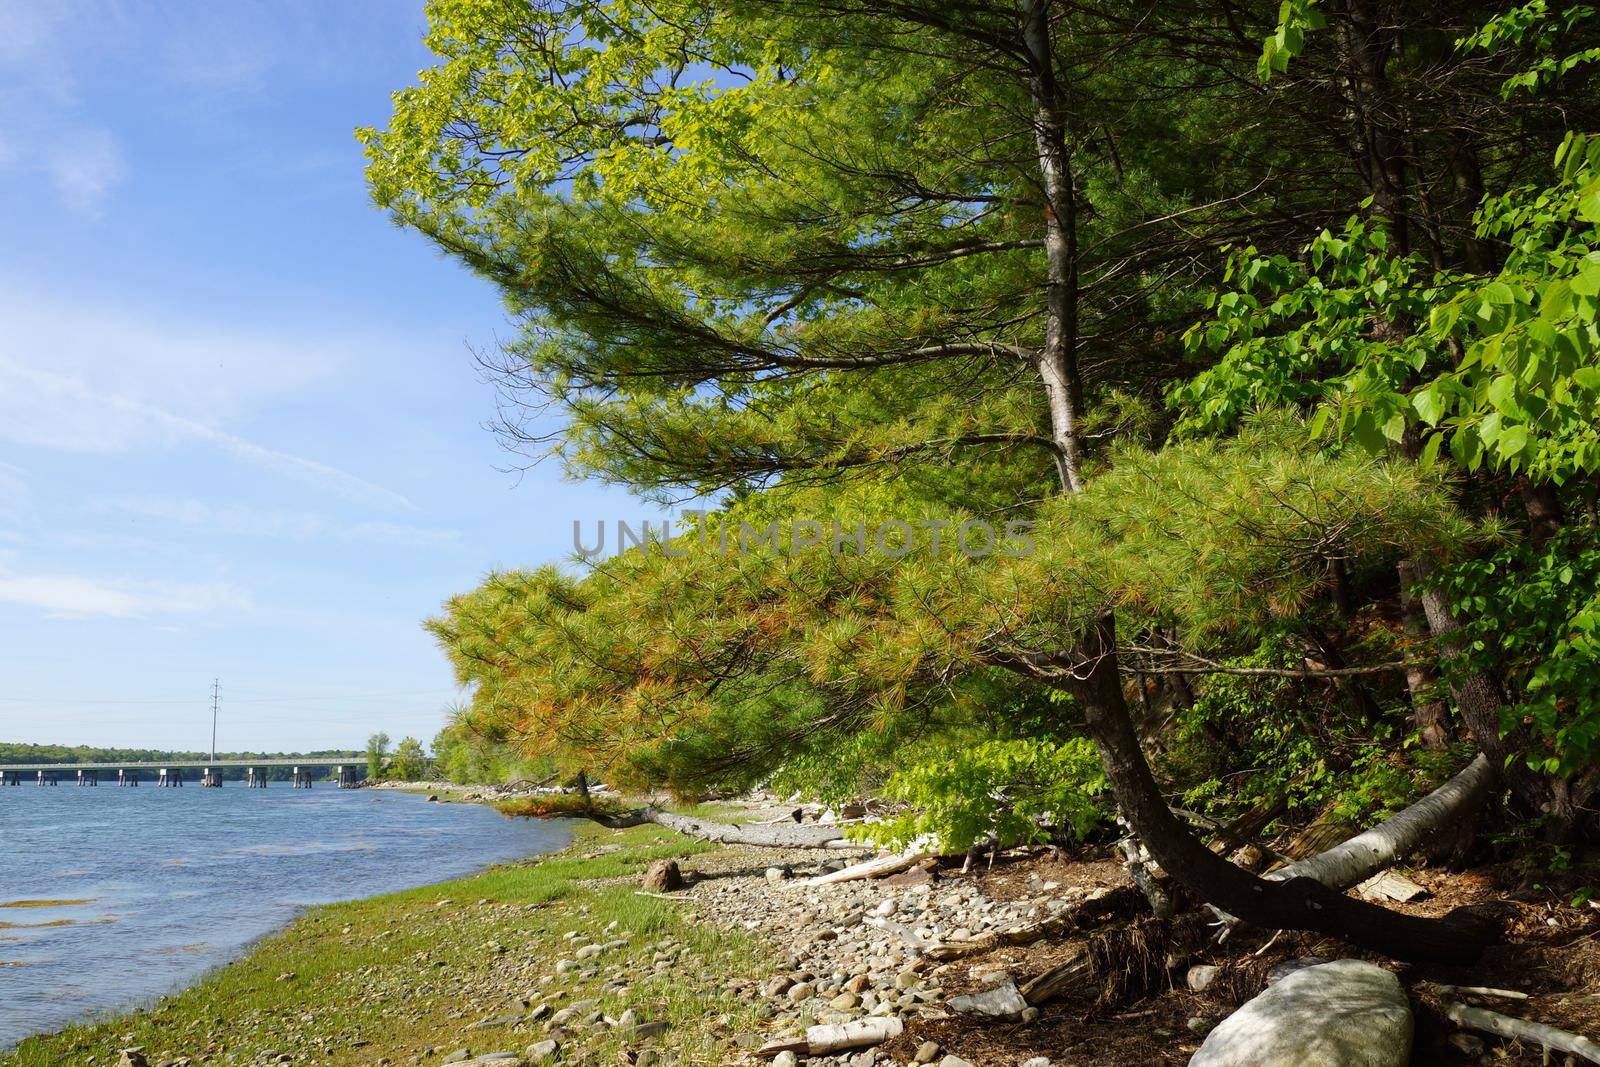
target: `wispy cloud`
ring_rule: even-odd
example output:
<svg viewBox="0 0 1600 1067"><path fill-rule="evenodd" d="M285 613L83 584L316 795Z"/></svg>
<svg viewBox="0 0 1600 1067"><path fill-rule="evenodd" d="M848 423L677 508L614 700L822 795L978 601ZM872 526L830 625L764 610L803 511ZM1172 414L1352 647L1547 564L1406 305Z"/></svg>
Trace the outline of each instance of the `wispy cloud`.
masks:
<svg viewBox="0 0 1600 1067"><path fill-rule="evenodd" d="M66 131L48 139L37 138L26 156L37 161L36 166L48 176L60 200L69 208L82 214L95 215L102 211L114 187L121 181L125 169L123 152L119 141L109 131L90 127Z"/></svg>
<svg viewBox="0 0 1600 1067"><path fill-rule="evenodd" d="M81 618L98 617L131 618L178 614L200 614L226 609L248 608L248 599L232 586L216 583L109 582L72 574L20 574L0 572L0 603L34 608L54 618Z"/></svg>
<svg viewBox="0 0 1600 1067"><path fill-rule="evenodd" d="M348 499L415 511L415 505L401 494L319 461L258 444L245 438L147 402L98 390L80 379L33 369L0 357L0 434L34 444L79 450L102 450L141 439L190 440L205 443L248 463L311 484Z"/></svg>
<svg viewBox="0 0 1600 1067"><path fill-rule="evenodd" d="M347 521L314 514L239 504L215 504L193 499L151 496L118 496L94 504L89 508L94 514L126 516L149 521L204 529L210 532L245 537L259 537L299 541L333 541L405 548L433 548L459 542L459 531L380 521Z"/></svg>

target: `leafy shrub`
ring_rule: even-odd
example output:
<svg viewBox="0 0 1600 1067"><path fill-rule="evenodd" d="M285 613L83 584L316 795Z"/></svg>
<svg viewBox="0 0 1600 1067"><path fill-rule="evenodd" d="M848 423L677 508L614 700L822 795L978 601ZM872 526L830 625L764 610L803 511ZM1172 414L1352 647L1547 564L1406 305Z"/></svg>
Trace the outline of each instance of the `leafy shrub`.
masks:
<svg viewBox="0 0 1600 1067"><path fill-rule="evenodd" d="M1568 772L1591 764L1600 752L1600 546L1592 523L1572 522L1542 547L1526 542L1510 546L1488 557L1463 563L1440 574L1438 580L1465 625L1466 649L1451 667L1503 672L1517 699L1506 710L1507 722L1524 721L1543 748L1529 755L1530 766L1550 773Z"/></svg>
<svg viewBox="0 0 1600 1067"><path fill-rule="evenodd" d="M911 762L891 775L884 787L884 796L906 803L907 809L896 818L862 827L861 836L881 844L901 846L924 836L933 838L942 852L962 851L993 835L1002 846L1041 841L1060 836L1081 839L1110 816L1110 806L1104 795L1106 783L1094 746L1083 737L1057 742L1036 739L992 740L949 750Z"/></svg>
<svg viewBox="0 0 1600 1067"><path fill-rule="evenodd" d="M1172 747L1165 760L1169 774L1188 785L1182 803L1224 820L1280 806L1289 821L1304 821L1330 807L1335 815L1352 823L1380 818L1399 810L1449 774L1460 761L1461 753L1433 754L1406 745L1414 725L1399 706L1372 715L1356 702L1334 696L1330 683L1283 677L1217 675L1207 680L1194 705L1180 712ZM1289 634L1277 632L1248 654L1229 661L1233 667L1282 668L1303 665L1303 654ZM1403 699L1399 693L1378 692L1376 696Z"/></svg>

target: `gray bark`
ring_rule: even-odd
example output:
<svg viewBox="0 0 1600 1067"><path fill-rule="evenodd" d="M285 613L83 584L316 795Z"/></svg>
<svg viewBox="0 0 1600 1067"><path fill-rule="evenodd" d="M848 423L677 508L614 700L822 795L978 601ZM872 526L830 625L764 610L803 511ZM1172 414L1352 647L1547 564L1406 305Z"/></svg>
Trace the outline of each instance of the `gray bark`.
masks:
<svg viewBox="0 0 1600 1067"><path fill-rule="evenodd" d="M1422 846L1443 828L1471 813L1487 798L1495 779L1494 770L1485 755L1480 754L1460 773L1423 798L1388 819L1330 849L1267 874L1268 880L1283 881L1299 877L1309 878L1340 892L1363 882Z"/></svg>
<svg viewBox="0 0 1600 1067"><path fill-rule="evenodd" d="M1077 361L1078 333L1078 256L1076 226L1076 202L1050 37L1048 0L1021 0L1023 39L1028 62L1028 90L1032 99L1034 132L1045 204L1045 246L1047 265L1047 305L1045 345L1036 364L1047 396L1058 474L1066 491L1081 489L1083 392Z"/></svg>

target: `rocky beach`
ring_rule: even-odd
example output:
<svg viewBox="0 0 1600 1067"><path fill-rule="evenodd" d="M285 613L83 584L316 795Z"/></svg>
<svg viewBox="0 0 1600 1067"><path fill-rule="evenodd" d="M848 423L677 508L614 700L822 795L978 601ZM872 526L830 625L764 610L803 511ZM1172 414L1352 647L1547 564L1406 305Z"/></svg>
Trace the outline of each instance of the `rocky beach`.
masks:
<svg viewBox="0 0 1600 1067"><path fill-rule="evenodd" d="M860 877L869 849L781 849L705 843L649 824L614 831L580 821L573 846L561 853L390 896L318 908L197 986L132 1014L26 1041L3 1065L94 1064L109 1067L318 1064L394 1067L620 1064L641 1067L770 1063L778 1067L869 1067L888 1063L983 1067L1150 1064L1265 1062L1230 1052L1227 1019L1242 1003L1261 1013L1291 995L1356 997L1357 1016L1341 1031L1334 1017L1292 1006L1288 1020L1314 1020L1315 1038L1347 1042L1331 1062L1407 1063L1414 1033L1420 1063L1540 1063L1536 1046L1494 1046L1447 1019L1436 990L1449 975L1405 970L1406 990L1390 971L1347 956L1324 939L1298 936L1180 959L1139 960L1130 934L1152 923L1120 862L1036 847L968 861L914 857L873 861L877 877ZM1575 961L1553 951L1506 961L1480 976L1493 986L1523 989L1517 1012L1571 1024L1600 1010L1570 969ZM785 818L791 808L766 798L700 810L700 815L750 825ZM1600 924L1600 913L1587 909L1528 921L1549 931L1552 942ZM442 799L503 800L529 791L412 784ZM1432 896L1449 897L1462 889L1448 875L1425 874ZM1082 950L1115 943L1126 959ZM1133 974L1160 976L1140 990Z"/></svg>

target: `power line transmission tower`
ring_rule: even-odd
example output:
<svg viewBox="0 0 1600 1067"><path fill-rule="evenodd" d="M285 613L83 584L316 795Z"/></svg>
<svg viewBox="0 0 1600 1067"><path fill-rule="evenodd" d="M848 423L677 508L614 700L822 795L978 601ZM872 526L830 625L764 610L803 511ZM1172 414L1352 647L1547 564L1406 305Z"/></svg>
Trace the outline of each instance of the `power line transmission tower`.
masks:
<svg viewBox="0 0 1600 1067"><path fill-rule="evenodd" d="M217 760L216 743L218 713L220 697L220 679L214 679L211 697L211 708L213 715L213 724L211 750L211 759L214 764Z"/></svg>

